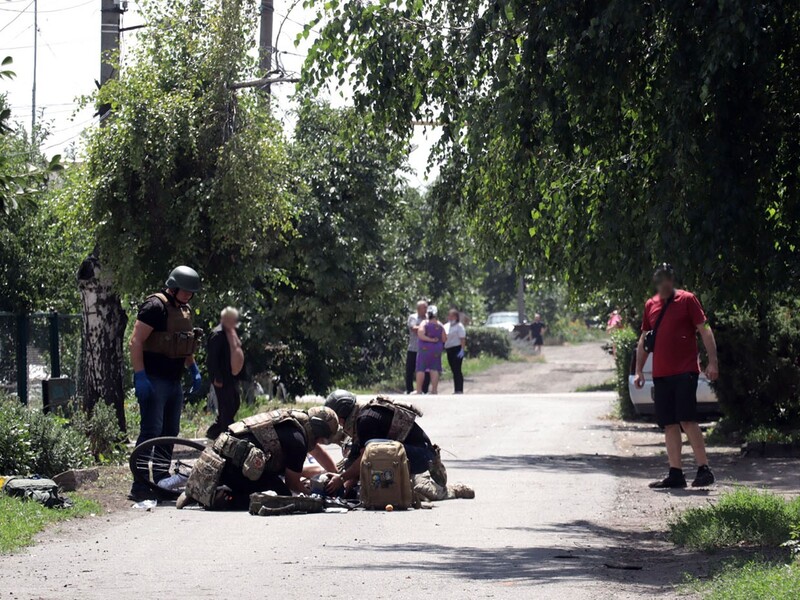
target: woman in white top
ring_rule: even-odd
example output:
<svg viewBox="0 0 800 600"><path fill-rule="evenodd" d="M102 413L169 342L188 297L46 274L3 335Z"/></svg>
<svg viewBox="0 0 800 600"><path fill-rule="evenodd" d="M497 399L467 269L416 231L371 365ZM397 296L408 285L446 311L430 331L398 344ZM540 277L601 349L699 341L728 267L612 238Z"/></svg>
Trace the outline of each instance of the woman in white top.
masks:
<svg viewBox="0 0 800 600"><path fill-rule="evenodd" d="M462 372L462 363L465 355L466 337L466 330L464 326L460 321L460 312L456 309L450 309L448 316L448 322L445 326L445 331L447 335L447 339L445 343L445 349L449 365L453 374L455 394L463 394L464 378Z"/></svg>

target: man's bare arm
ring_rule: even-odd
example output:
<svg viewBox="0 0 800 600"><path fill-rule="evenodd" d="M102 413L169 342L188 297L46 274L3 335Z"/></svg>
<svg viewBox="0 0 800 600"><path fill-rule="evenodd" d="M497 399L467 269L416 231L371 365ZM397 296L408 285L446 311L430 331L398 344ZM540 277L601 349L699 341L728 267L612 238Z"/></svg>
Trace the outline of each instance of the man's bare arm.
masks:
<svg viewBox="0 0 800 600"><path fill-rule="evenodd" d="M230 363L232 375L237 376L242 370L244 363L244 356L240 339L235 329L233 328L226 328L225 331L230 349Z"/></svg>
<svg viewBox="0 0 800 600"><path fill-rule="evenodd" d="M319 464L326 472L332 473L336 473L337 471L336 463L327 451L327 450L318 444L314 449L309 452L309 453Z"/></svg>
<svg viewBox="0 0 800 600"><path fill-rule="evenodd" d="M714 335L710 326L707 322L698 326L697 328L708 356L708 365L706 369L706 375L710 381L714 381L718 378L719 374L718 360L716 343Z"/></svg>
<svg viewBox="0 0 800 600"><path fill-rule="evenodd" d="M636 386L640 388L644 386L645 379L644 378L643 369L647 359L647 353L644 348L644 338L645 334L643 333L640 337L637 347L636 354L635 383Z"/></svg>
<svg viewBox="0 0 800 600"><path fill-rule="evenodd" d="M135 373L144 370L143 353L143 345L152 332L154 328L136 319L134 326L133 332L129 343L129 347L131 355L132 368Z"/></svg>
<svg viewBox="0 0 800 600"><path fill-rule="evenodd" d="M293 492L300 494L309 492L308 486L303 482L301 473L299 473L286 469L284 473L284 476L287 487Z"/></svg>

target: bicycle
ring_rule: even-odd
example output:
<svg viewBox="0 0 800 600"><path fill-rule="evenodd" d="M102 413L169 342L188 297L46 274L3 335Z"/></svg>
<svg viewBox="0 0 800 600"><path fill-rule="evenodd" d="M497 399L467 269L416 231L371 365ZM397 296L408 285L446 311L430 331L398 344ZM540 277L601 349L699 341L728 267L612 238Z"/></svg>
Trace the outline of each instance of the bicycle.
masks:
<svg viewBox="0 0 800 600"><path fill-rule="evenodd" d="M143 483L149 487L161 497L167 499L175 499L184 491L186 482L192 469L206 446L204 442L178 437L158 437L146 441L134 448L129 459L129 467L135 481Z"/></svg>

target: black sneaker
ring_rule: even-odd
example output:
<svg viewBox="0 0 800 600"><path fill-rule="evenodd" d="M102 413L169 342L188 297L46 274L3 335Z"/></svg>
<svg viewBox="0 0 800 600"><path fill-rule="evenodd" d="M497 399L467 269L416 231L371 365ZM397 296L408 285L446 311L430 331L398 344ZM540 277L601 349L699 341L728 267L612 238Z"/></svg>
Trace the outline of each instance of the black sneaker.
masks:
<svg viewBox="0 0 800 600"><path fill-rule="evenodd" d="M715 480L715 477L713 473L707 465L699 466L696 477L692 483L692 487L698 488L699 487L708 487L714 484Z"/></svg>
<svg viewBox="0 0 800 600"><path fill-rule="evenodd" d="M670 474L663 480L653 482L649 484L649 487L653 489L672 489L687 488L687 482L683 474L678 475L674 474Z"/></svg>

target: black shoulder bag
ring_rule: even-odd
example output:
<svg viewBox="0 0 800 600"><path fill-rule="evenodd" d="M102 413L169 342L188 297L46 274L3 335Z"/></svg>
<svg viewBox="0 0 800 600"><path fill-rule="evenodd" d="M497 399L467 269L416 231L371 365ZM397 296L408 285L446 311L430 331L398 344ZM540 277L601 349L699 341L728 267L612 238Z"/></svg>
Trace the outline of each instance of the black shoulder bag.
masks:
<svg viewBox="0 0 800 600"><path fill-rule="evenodd" d="M674 293L666 302L660 313L653 329L645 332L643 343L644 352L650 353L654 352L657 332L668 308L674 298Z"/></svg>

